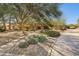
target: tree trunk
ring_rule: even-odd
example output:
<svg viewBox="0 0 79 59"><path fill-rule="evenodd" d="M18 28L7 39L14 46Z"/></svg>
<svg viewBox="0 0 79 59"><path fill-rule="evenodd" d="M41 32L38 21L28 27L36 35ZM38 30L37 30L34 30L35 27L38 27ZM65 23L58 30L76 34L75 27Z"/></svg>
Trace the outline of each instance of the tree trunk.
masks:
<svg viewBox="0 0 79 59"><path fill-rule="evenodd" d="M3 25L3 29L7 30L6 29L6 24L3 16L2 18Z"/></svg>
<svg viewBox="0 0 79 59"><path fill-rule="evenodd" d="M21 22L20 24L19 22L19 26L20 30L23 30L24 26L25 25Z"/></svg>
<svg viewBox="0 0 79 59"><path fill-rule="evenodd" d="M9 22L9 30L11 30L11 17L10 15Z"/></svg>

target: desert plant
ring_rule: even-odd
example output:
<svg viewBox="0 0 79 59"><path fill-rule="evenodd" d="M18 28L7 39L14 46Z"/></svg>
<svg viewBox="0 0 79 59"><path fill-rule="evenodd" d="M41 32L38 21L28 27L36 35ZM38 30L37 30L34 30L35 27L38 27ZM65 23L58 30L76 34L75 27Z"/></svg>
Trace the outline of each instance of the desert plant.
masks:
<svg viewBox="0 0 79 59"><path fill-rule="evenodd" d="M47 39L46 37L41 35L42 36L38 36L37 41L38 39L38 42L42 43L48 40Z"/></svg>
<svg viewBox="0 0 79 59"><path fill-rule="evenodd" d="M7 31L5 29L1 28L0 27L0 32L2 32Z"/></svg>
<svg viewBox="0 0 79 59"><path fill-rule="evenodd" d="M72 24L66 26L68 27L66 28L71 29L76 29L78 27L76 25Z"/></svg>
<svg viewBox="0 0 79 59"><path fill-rule="evenodd" d="M42 33L46 34L51 37L59 37L60 35L60 33L56 31L47 30L43 30Z"/></svg>
<svg viewBox="0 0 79 59"><path fill-rule="evenodd" d="M38 42L42 43L46 41L47 39L45 36L41 35L33 35L29 37L29 42L28 40L29 44L37 44Z"/></svg>
<svg viewBox="0 0 79 59"><path fill-rule="evenodd" d="M18 46L20 48L25 48L29 46L29 43L27 42L20 42Z"/></svg>
<svg viewBox="0 0 79 59"><path fill-rule="evenodd" d="M36 42L35 38L29 38L31 39L27 42L30 44L37 44L37 40Z"/></svg>
<svg viewBox="0 0 79 59"><path fill-rule="evenodd" d="M37 39L35 35L31 35L33 36L29 36L28 39L29 39L28 42L30 44L37 44L37 42L38 44Z"/></svg>

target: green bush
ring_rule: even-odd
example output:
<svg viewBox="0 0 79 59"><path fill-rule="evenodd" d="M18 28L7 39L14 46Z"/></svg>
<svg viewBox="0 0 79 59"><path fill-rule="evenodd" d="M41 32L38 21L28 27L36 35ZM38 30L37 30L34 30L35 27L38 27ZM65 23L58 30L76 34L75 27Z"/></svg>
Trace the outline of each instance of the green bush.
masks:
<svg viewBox="0 0 79 59"><path fill-rule="evenodd" d="M48 39L46 37L41 35L42 36L38 35L33 35L29 37L29 42L28 40L29 44L37 44L38 42L42 43L46 41Z"/></svg>
<svg viewBox="0 0 79 59"><path fill-rule="evenodd" d="M29 39L28 42L30 44L37 44L38 42L37 43L37 38L33 35L34 36L29 36L28 39Z"/></svg>
<svg viewBox="0 0 79 59"><path fill-rule="evenodd" d="M46 34L51 37L59 37L60 35L60 33L56 31L47 30L43 30L42 33Z"/></svg>
<svg viewBox="0 0 79 59"><path fill-rule="evenodd" d="M0 28L0 32L3 32L7 30L4 29Z"/></svg>
<svg viewBox="0 0 79 59"><path fill-rule="evenodd" d="M29 46L29 43L27 42L20 42L19 44L19 48L25 48Z"/></svg>
<svg viewBox="0 0 79 59"><path fill-rule="evenodd" d="M38 42L42 43L48 40L47 39L45 36L38 36L38 40L37 38Z"/></svg>
<svg viewBox="0 0 79 59"><path fill-rule="evenodd" d="M48 39L46 37L41 35L42 36L38 35L32 35L28 37L29 40L27 42L27 40L24 42L20 42L18 46L20 47L18 48L26 48L31 44L38 44L38 42L42 43L46 41Z"/></svg>
<svg viewBox="0 0 79 59"><path fill-rule="evenodd" d="M76 25L72 24L66 26L68 27L66 28L71 29L76 29L78 27Z"/></svg>
<svg viewBox="0 0 79 59"><path fill-rule="evenodd" d="M33 38L32 38L27 42L30 44L37 44L37 41Z"/></svg>

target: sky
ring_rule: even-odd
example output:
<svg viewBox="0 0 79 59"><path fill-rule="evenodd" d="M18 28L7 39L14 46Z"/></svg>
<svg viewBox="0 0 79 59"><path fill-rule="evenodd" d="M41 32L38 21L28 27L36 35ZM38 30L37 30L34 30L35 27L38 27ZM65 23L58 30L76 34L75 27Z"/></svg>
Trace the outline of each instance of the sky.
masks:
<svg viewBox="0 0 79 59"><path fill-rule="evenodd" d="M79 18L79 3L63 3L65 4L61 4L60 9L63 13L63 16L62 16L65 20L66 18L66 23L68 24L72 24L76 23L78 18Z"/></svg>

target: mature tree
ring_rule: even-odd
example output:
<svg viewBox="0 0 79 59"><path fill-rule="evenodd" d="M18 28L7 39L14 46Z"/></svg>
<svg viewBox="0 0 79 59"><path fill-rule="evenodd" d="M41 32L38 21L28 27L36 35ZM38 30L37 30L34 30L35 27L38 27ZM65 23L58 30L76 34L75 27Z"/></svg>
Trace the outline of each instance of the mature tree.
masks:
<svg viewBox="0 0 79 59"><path fill-rule="evenodd" d="M8 12L8 10L6 9L8 9L6 4L0 4L0 18L2 19L3 27L5 30L6 28L6 22L5 17Z"/></svg>
<svg viewBox="0 0 79 59"><path fill-rule="evenodd" d="M47 24L47 22L49 22L51 14L52 15L54 16L52 17L57 17L61 16L61 13L58 8L59 4L14 4L16 12L17 19L18 19L21 21L19 22L22 28L23 25L21 25L28 21L34 19L35 19L35 21L40 23L41 25L42 22ZM34 23L33 21L32 23ZM31 18L31 19L30 20L30 18ZM33 25L32 24L32 26L33 26Z"/></svg>
<svg viewBox="0 0 79 59"><path fill-rule="evenodd" d="M6 18L3 16L8 15L9 17L9 29L11 29L11 17L14 17L16 20L16 24L19 24L21 26L19 27L22 31L24 27L24 24L29 23L31 25L32 25L33 28L37 27L35 26L37 22L38 23L41 24L42 26L42 24L47 26L50 27L51 26L50 19L50 15L53 19L53 17L58 18L62 15L61 11L59 9L60 4L50 3L52 4L45 3L47 4L40 3L42 4L38 3L40 4L36 4L30 3L24 4L18 3L20 4L0 4L0 14L2 19L3 17L3 23L5 28L5 22L4 18Z"/></svg>

